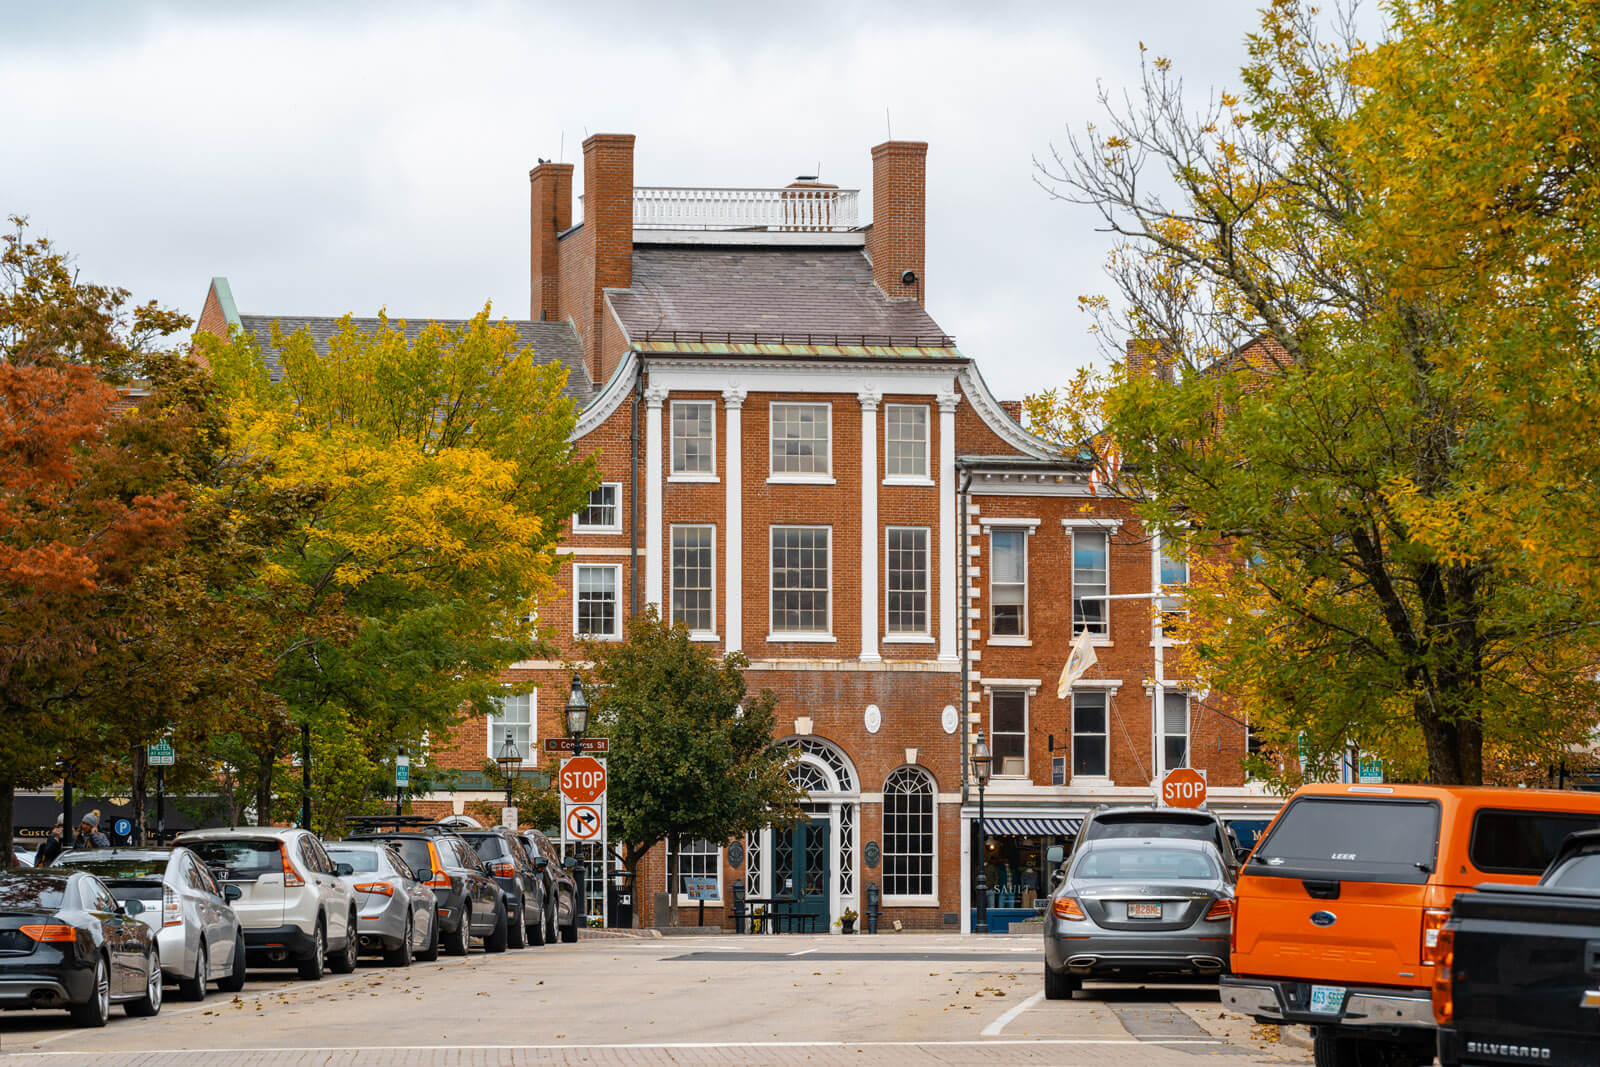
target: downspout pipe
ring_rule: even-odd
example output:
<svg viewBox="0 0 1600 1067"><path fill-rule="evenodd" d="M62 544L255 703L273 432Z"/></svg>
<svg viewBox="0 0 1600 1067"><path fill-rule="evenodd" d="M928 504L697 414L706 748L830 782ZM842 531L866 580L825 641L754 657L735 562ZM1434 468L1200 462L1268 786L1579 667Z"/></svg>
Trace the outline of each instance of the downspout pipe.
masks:
<svg viewBox="0 0 1600 1067"><path fill-rule="evenodd" d="M639 499L639 416L644 387L644 366L642 356L636 353L636 377L630 422L630 453L631 475L629 504L630 542L629 574L630 578L630 617L637 618L639 611L639 575L638 571L639 549L638 503Z"/></svg>
<svg viewBox="0 0 1600 1067"><path fill-rule="evenodd" d="M958 459L958 506L956 543L958 554L958 633L961 723L960 727L961 763L962 772L961 798L963 806L970 801L969 737L970 729L969 684L969 638L971 626L969 615L968 582L968 537L969 509L968 500L972 476L971 470Z"/></svg>

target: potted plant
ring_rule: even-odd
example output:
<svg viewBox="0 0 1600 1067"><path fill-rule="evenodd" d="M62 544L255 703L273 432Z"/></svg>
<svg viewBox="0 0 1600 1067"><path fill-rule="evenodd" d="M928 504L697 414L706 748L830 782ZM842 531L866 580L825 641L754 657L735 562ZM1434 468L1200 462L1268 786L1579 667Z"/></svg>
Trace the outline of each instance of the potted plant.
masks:
<svg viewBox="0 0 1600 1067"><path fill-rule="evenodd" d="M834 921L834 925L842 927L842 933L846 935L854 934L855 930L854 926L858 915L854 910L847 907L841 914L840 918Z"/></svg>

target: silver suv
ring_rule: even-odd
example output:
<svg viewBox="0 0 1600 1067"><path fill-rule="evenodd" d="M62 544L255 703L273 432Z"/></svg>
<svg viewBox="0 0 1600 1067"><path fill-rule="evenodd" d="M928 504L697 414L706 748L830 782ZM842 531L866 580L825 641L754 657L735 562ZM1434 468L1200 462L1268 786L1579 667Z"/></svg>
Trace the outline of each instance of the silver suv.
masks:
<svg viewBox="0 0 1600 1067"><path fill-rule="evenodd" d="M340 876L342 872L315 835L297 828L254 827L192 831L180 835L175 841L199 855L223 886L237 886L241 895L232 903L242 925L251 966L296 966L302 978L320 979L326 966L339 974L356 970L359 938L355 892Z"/></svg>

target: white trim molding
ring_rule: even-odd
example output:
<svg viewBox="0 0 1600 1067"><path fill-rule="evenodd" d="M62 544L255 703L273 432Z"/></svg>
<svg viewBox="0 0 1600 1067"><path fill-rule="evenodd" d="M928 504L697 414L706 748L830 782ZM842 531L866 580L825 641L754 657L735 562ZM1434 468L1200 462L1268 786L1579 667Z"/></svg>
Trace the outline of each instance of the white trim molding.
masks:
<svg viewBox="0 0 1600 1067"><path fill-rule="evenodd" d="M730 653L742 650L743 595L742 586L743 569L742 554L742 408L748 392L735 381L722 391L725 424L723 433L725 452L723 468L727 479L725 495L724 580L724 631L727 638L725 650Z"/></svg>

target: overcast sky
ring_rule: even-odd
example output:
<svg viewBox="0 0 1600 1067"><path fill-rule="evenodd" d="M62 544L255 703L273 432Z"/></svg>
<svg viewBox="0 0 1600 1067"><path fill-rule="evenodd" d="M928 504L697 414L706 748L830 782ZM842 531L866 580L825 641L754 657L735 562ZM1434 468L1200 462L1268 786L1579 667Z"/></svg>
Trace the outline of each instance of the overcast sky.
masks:
<svg viewBox="0 0 1600 1067"><path fill-rule="evenodd" d="M1182 0L825 4L618 2L548 3L55 3L0 0L1 214L21 214L77 256L83 274L197 314L211 276L228 276L242 313L373 314L381 305L400 317L466 317L491 300L498 315L528 316L528 170L540 156L579 162L586 132L634 132L638 185L777 186L819 167L824 180L870 192L870 146L893 136L929 141L927 306L1003 398L1021 397L1097 357L1076 297L1107 290L1101 268L1109 243L1089 210L1052 200L1034 184L1031 159L1095 116L1097 82L1117 91L1136 82L1139 42L1172 58L1193 92L1233 85L1259 0Z"/></svg>

